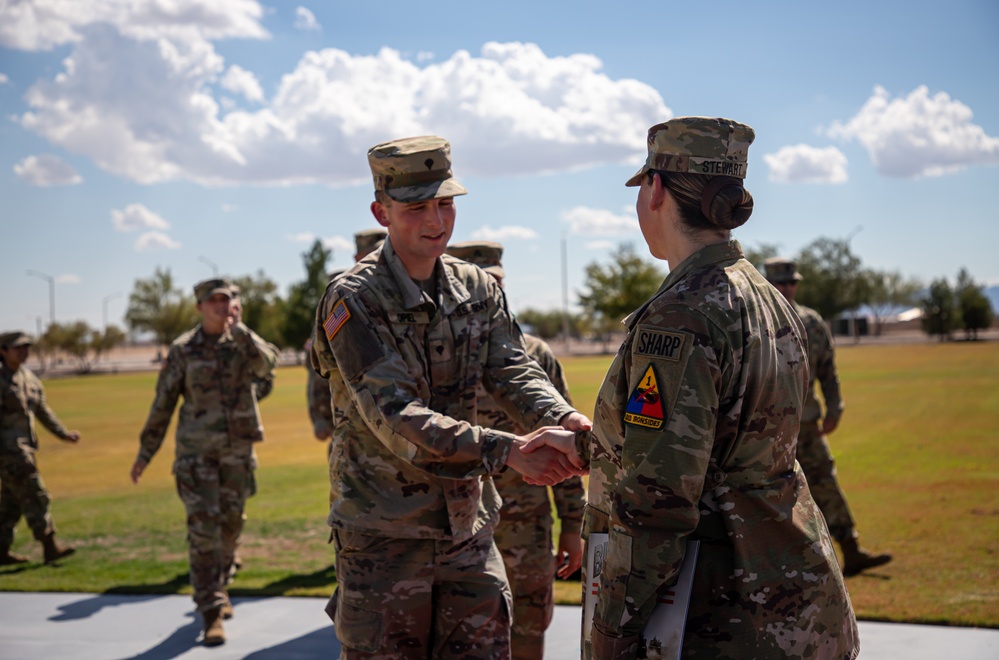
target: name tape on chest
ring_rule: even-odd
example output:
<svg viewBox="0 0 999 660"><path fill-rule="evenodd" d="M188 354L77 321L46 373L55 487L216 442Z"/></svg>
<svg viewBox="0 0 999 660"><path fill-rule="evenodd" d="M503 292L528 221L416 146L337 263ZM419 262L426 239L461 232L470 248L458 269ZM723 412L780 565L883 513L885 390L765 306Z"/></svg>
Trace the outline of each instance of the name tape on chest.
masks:
<svg viewBox="0 0 999 660"><path fill-rule="evenodd" d="M640 326L635 343L634 354L649 357L673 361L679 361L685 336L684 334L666 331L647 329Z"/></svg>
<svg viewBox="0 0 999 660"><path fill-rule="evenodd" d="M430 315L426 312L410 312L396 312L395 315L394 322L398 324L429 324L430 320Z"/></svg>
<svg viewBox="0 0 999 660"><path fill-rule="evenodd" d="M334 306L330 314L324 322L323 326L328 340L332 340L337 333L351 317L349 310L345 305L345 301L341 299Z"/></svg>
<svg viewBox="0 0 999 660"><path fill-rule="evenodd" d="M659 389L658 378L654 366L650 364L639 382L629 397L628 403L625 411L624 420L627 423L654 429L658 429L663 426L665 417L665 407Z"/></svg>

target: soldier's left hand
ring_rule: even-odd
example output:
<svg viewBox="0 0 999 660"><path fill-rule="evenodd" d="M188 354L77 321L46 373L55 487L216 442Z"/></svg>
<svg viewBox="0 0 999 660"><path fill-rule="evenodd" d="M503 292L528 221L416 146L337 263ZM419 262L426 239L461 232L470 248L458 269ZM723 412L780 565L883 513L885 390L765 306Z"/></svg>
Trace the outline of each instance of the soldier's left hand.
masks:
<svg viewBox="0 0 999 660"><path fill-rule="evenodd" d="M559 566L557 574L561 579L567 579L581 567L583 547L581 538L579 532L562 532L559 536L556 559Z"/></svg>
<svg viewBox="0 0 999 660"><path fill-rule="evenodd" d="M577 411L573 411L565 415L559 422L560 426L571 431L588 431L592 429L592 422L584 415Z"/></svg>
<svg viewBox="0 0 999 660"><path fill-rule="evenodd" d="M826 417L823 421L822 427L821 431L823 435L827 435L832 433L838 426L839 418Z"/></svg>
<svg viewBox="0 0 999 660"><path fill-rule="evenodd" d="M74 430L70 432L65 439L66 442L74 443L78 443L81 437L80 433Z"/></svg>

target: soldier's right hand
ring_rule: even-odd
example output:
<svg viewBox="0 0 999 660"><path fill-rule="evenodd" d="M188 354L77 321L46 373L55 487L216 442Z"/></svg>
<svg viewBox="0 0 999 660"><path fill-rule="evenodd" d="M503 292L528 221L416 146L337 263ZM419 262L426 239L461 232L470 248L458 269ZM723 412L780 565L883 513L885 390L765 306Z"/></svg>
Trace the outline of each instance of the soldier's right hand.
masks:
<svg viewBox="0 0 999 660"><path fill-rule="evenodd" d="M133 483L138 484L141 476L148 464L147 462L137 458L130 471L130 478Z"/></svg>
<svg viewBox="0 0 999 660"><path fill-rule="evenodd" d="M574 467L582 470L578 474L586 473L587 462L580 457L576 450L576 435L575 430L567 430L561 427L542 427L524 437L529 443L522 449L529 454L542 447L547 446L557 450L566 455Z"/></svg>
<svg viewBox="0 0 999 660"><path fill-rule="evenodd" d="M526 482L533 485L554 485L572 476L581 474L581 469L574 463L579 461L574 451L574 433L558 427L543 427L525 436L518 436L507 460L507 464L522 475Z"/></svg>

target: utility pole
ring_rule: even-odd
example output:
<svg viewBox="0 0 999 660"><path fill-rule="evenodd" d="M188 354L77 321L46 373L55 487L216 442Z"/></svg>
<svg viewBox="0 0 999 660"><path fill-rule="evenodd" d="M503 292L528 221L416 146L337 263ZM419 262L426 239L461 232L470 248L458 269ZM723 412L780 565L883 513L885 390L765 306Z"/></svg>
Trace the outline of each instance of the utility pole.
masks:
<svg viewBox="0 0 999 660"><path fill-rule="evenodd" d="M213 277L218 277L218 266L214 262L207 258L203 256L199 256L198 259L212 268L213 272Z"/></svg>
<svg viewBox="0 0 999 660"><path fill-rule="evenodd" d="M563 301L562 328L565 345L565 351L568 356L570 352L569 310L568 303L567 248L567 240L566 233L563 231L561 242L562 280L562 293Z"/></svg>
<svg viewBox="0 0 999 660"><path fill-rule="evenodd" d="M49 326L54 325L55 313L55 279L53 276L37 271L28 269L27 275L36 277L45 280L49 283L49 295L50 313Z"/></svg>
<svg viewBox="0 0 999 660"><path fill-rule="evenodd" d="M102 302L103 322L103 330L106 335L108 325L108 301L124 295L120 292L118 292L104 297Z"/></svg>

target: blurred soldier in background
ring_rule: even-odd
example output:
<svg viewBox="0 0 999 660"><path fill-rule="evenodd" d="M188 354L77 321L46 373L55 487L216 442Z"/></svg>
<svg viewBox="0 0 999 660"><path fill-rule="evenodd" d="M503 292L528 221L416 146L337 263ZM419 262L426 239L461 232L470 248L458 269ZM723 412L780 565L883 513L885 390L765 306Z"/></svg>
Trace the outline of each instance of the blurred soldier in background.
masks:
<svg viewBox="0 0 999 660"><path fill-rule="evenodd" d="M336 414L332 407L328 381L317 374L312 367L310 360L306 360L307 380L307 395L309 414L314 430L314 435L317 440L324 441L332 437ZM354 234L356 250L354 257L355 264L382 245L387 234L386 230L380 227L360 231ZM341 269L328 274L330 282L347 269ZM305 345L306 354L310 354L315 332ZM328 452L332 449L329 445Z"/></svg>
<svg viewBox="0 0 999 660"><path fill-rule="evenodd" d="M503 503L495 533L495 542L503 558L514 602L511 635L512 657L519 660L541 659L544 651L544 634L551 621L554 609L553 580L557 570L560 577L567 578L580 568L582 559L581 524L586 499L581 477L575 476L551 487L561 525L556 556L552 554L553 524L548 487L527 484L519 473L507 469L492 477ZM502 265L503 245L489 241L471 241L449 245L446 253L478 266L491 275L502 288L505 275ZM546 342L530 334L523 334L527 354L538 363L567 402L571 404L569 389L561 365ZM477 390L480 424L501 431L523 434L531 430L522 428L511 419L480 384Z"/></svg>
<svg viewBox="0 0 999 660"><path fill-rule="evenodd" d="M161 446L179 397L183 396L176 432L176 456L173 469L179 494L187 513L190 572L194 601L204 620L204 644L211 647L226 642L221 619L232 616L232 607L224 587L243 525L245 500L255 492L253 443L263 440L263 429L259 416L254 381L271 377L279 355L277 349L239 322L234 322L230 307L232 292L230 281L216 278L197 283L194 290L203 323L174 340L157 382L155 399L140 437L140 450L129 475L135 484Z"/></svg>
<svg viewBox="0 0 999 660"><path fill-rule="evenodd" d="M827 325L816 311L795 302L798 284L803 279L793 261L778 256L765 261L766 277L794 307L806 330L810 378L801 421L796 457L804 472L814 500L824 515L832 537L842 548L844 560L843 572L845 576L852 576L866 569L883 565L891 561L892 555L885 553L873 554L860 549L855 524L844 495L838 483L832 454L825 436L832 433L837 427L844 409L834 359L834 344ZM825 403L825 415L816 396L815 382L820 385Z"/></svg>
<svg viewBox="0 0 999 660"><path fill-rule="evenodd" d="M43 546L44 562L48 564L74 553L73 547L63 545L56 540L56 530L50 511L50 499L40 476L35 456L38 446L34 423L36 417L50 432L63 441L77 443L81 437L77 431L67 431L46 403L43 386L33 372L23 365L27 361L32 340L25 334L20 332L8 332L0 335L0 354L3 363L0 369L0 565L28 562L26 557L11 552L15 528L23 514L34 536Z"/></svg>

